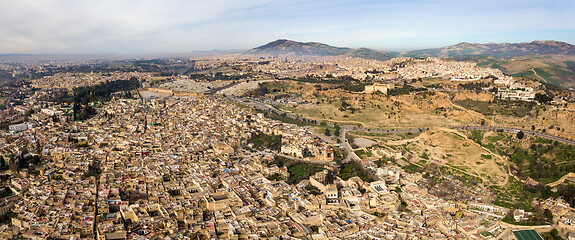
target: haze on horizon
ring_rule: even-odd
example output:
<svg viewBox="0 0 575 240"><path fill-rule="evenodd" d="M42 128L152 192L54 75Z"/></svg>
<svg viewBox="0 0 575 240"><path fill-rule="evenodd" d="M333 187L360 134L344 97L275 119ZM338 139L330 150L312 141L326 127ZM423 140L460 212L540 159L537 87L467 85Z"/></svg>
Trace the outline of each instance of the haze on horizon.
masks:
<svg viewBox="0 0 575 240"><path fill-rule="evenodd" d="M49 0L10 0L3 2L0 14L0 53L58 54L97 53L176 53L216 49L249 49L280 38L302 41L320 42L336 46L357 47L396 51L441 47L462 42L529 42L535 40L554 40L575 43L575 2L570 0L470 0L450 1L446 0L362 1L321 0L317 1L229 0L167 0L163 1L149 0L132 1L124 0L80 1Z"/></svg>

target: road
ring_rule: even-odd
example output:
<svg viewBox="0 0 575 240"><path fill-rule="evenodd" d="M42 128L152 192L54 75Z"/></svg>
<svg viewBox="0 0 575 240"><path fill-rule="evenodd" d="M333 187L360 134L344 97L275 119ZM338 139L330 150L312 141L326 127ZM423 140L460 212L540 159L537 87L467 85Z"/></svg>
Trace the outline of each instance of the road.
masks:
<svg viewBox="0 0 575 240"><path fill-rule="evenodd" d="M411 133L424 132L430 130L430 128L389 129L375 129L360 127L349 125L341 125L339 139L347 153L346 159L344 159L344 162L355 161L361 162L361 158L356 155L346 137L347 132L352 130L379 133ZM525 135L536 136L553 140L567 144L575 145L575 141L570 139L564 138L549 134L525 129L504 127L478 126L453 126L452 129L467 130L480 130L499 131L511 133L522 131ZM292 113L279 110L268 104L240 98L234 98L228 97L229 100L256 108L273 112L278 114L282 114L293 119L308 121L310 120L294 114ZM552 227L548 225L540 226L518 226L505 223L501 223L511 229L531 229L535 228L541 231L549 231ZM326 136L319 134L314 134L326 138L330 138ZM327 126L334 126L333 124L328 122ZM506 235L509 235L511 231L507 231ZM571 173L567 176L570 176L575 173Z"/></svg>
<svg viewBox="0 0 575 240"><path fill-rule="evenodd" d="M344 162L350 160L359 161L360 159L354 152L352 147L347 141L345 137L346 133L351 130L379 133L415 133L428 131L431 128L420 128L398 129L375 129L360 127L349 125L340 125L340 134L339 138L347 153L347 156ZM575 145L575 140L568 139L545 133L538 132L530 130L516 128L483 126L453 126L452 129L469 130L480 130L501 131L511 133L522 131L527 135L537 136L568 144ZM305 121L311 121L311 119L307 119L298 115L277 109L270 105L249 99L234 97L227 97L227 99L237 103L246 105L251 107L284 115L290 118ZM318 133L313 134L323 139L330 139L329 137ZM327 122L327 126L334 127L333 123Z"/></svg>
<svg viewBox="0 0 575 240"><path fill-rule="evenodd" d="M16 92L11 92L10 95L9 95L4 103L5 108L8 108L10 106L10 102L15 93Z"/></svg>
<svg viewBox="0 0 575 240"><path fill-rule="evenodd" d="M350 130L350 126L343 126L341 127L340 128L340 135L339 137L342 144L347 153L346 158L342 161L344 162L348 162L351 160L360 162L361 160L362 159L358 157L353 150L353 149L348 141L347 142L346 135L349 130Z"/></svg>
<svg viewBox="0 0 575 240"><path fill-rule="evenodd" d="M377 133L415 133L424 132L429 130L432 128L415 128L395 129L374 129L345 125L341 127L345 127L351 130L368 132Z"/></svg>
<svg viewBox="0 0 575 240"><path fill-rule="evenodd" d="M525 129L516 128L502 127L480 126L460 126L456 127L451 127L455 129L474 130L480 130L501 131L511 133L515 133L521 131L526 135L535 136L541 137L571 145L575 145L575 141L570 139L564 138L549 134Z"/></svg>

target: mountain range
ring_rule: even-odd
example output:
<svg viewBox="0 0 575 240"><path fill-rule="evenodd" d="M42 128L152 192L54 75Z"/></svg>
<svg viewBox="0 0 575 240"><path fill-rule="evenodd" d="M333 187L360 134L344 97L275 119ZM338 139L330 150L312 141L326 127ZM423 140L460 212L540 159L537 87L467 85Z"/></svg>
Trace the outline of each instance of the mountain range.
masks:
<svg viewBox="0 0 575 240"><path fill-rule="evenodd" d="M403 56L408 57L435 57L452 60L476 62L480 66L499 69L510 75L527 77L564 87L575 87L575 45L557 41L537 41L522 43L489 43L485 44L465 42L450 46L439 48L410 51L405 53L382 51L363 48L356 49L343 47L336 47L321 43L313 42L300 42L284 39L280 39L247 51L246 54L266 54L270 55L292 53L298 55L331 56L348 56L385 61L395 57Z"/></svg>
<svg viewBox="0 0 575 240"><path fill-rule="evenodd" d="M405 54L406 56L423 57L428 57L430 56L444 58L472 57L477 56L485 56L503 58L509 58L530 55L546 55L550 54L575 55L575 46L568 43L556 41L532 41L534 42L522 43L489 43L485 44L473 43L469 43L465 42L450 46L441 48L430 49L411 51Z"/></svg>

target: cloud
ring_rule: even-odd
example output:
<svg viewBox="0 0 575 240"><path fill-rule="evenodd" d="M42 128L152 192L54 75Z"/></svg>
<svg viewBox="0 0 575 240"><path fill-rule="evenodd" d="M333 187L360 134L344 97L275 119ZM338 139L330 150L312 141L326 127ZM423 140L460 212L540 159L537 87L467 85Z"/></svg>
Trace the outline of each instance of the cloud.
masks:
<svg viewBox="0 0 575 240"><path fill-rule="evenodd" d="M323 0L315 1L293 0L289 1L261 0L103 0L96 1L79 0L6 0L0 10L0 53L18 52L27 53L110 53L115 52L138 53L161 52L183 52L198 49L229 49L248 48L279 38L288 38L305 41L319 41L342 46L379 46L383 48L408 42L417 45L425 45L425 39L443 39L447 42L467 37L481 39L480 35L491 36L495 42L498 35L520 34L514 39L521 38L521 34L532 36L542 31L558 31L567 32L561 40L573 42L575 4L567 0L557 1L513 0L503 1L495 0L473 1L468 0L452 1L443 0L363 1Z"/></svg>
<svg viewBox="0 0 575 240"><path fill-rule="evenodd" d="M136 44L147 39L158 39L162 33L173 31L173 29L205 23L223 17L227 14L236 10L259 5L263 1L229 0L197 0L193 1L177 0L158 1L150 0L139 0L129 1L107 0L92 1L80 0L75 1L47 0L38 1L30 0L17 0L4 3L0 11L0 40L3 44L0 48L0 52L35 51L41 51L45 48L52 49L56 51L79 51L104 50L117 44L122 45Z"/></svg>

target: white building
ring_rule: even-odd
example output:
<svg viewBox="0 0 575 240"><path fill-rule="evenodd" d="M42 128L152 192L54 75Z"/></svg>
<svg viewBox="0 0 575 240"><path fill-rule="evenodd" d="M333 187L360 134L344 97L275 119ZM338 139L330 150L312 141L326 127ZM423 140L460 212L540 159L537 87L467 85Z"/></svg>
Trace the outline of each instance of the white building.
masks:
<svg viewBox="0 0 575 240"><path fill-rule="evenodd" d="M499 89L498 92L498 96L500 99L511 100L533 101L535 97L535 93L533 89L534 88L525 88L523 89Z"/></svg>
<svg viewBox="0 0 575 240"><path fill-rule="evenodd" d="M376 192L381 195L384 194L388 193L387 188L387 187L384 181L377 181L370 183L370 187Z"/></svg>
<svg viewBox="0 0 575 240"><path fill-rule="evenodd" d="M22 123L20 124L10 125L9 128L10 131L14 131L18 132L23 131L30 129L32 129L32 124L28 123Z"/></svg>

